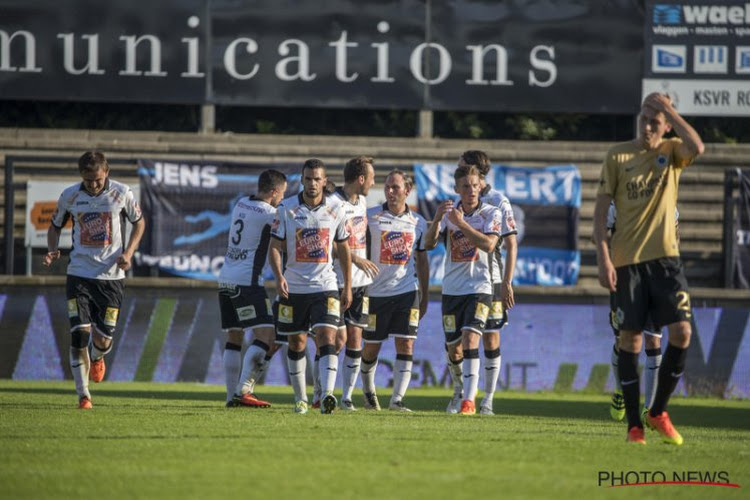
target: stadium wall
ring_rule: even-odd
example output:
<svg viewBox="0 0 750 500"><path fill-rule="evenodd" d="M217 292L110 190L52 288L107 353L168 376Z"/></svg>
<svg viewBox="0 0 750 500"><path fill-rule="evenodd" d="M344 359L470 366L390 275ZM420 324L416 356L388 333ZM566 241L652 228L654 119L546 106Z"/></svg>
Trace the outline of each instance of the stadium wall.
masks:
<svg viewBox="0 0 750 500"><path fill-rule="evenodd" d="M511 313L509 326L503 331L502 353L503 361L499 386L501 390L605 392L612 389L613 381L609 361L613 335L608 323L609 306L603 290L536 291L521 287L517 293L517 305ZM209 286L189 280L158 281L134 278L130 282L122 308L113 352L108 357L108 381L196 382L223 385L222 351L225 340L221 332L216 292ZM35 280L19 278L0 281L0 323L4 334L0 339L0 377L21 380L62 380L71 378L67 361L69 330L62 277ZM682 395L750 398L750 303L728 291L694 291L695 317L698 332L689 350L688 369L678 391ZM415 346L415 365L412 386L448 386L450 380L445 362L439 293L437 288L432 294L428 312L421 322L419 337ZM392 365L395 355L392 342L387 342L382 351L377 383L380 387L392 385ZM288 385L284 353L276 353L264 383L274 385Z"/></svg>

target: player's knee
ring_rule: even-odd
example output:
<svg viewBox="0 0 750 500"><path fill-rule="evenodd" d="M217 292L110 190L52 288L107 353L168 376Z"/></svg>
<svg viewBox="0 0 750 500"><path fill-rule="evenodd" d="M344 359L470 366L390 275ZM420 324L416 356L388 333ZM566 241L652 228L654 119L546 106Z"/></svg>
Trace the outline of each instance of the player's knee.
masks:
<svg viewBox="0 0 750 500"><path fill-rule="evenodd" d="M227 330L227 341L233 344L242 346L244 339L244 330L236 328L231 329Z"/></svg>
<svg viewBox="0 0 750 500"><path fill-rule="evenodd" d="M82 349L88 347L89 341L90 343L91 333L90 329L78 328L71 331L71 347Z"/></svg>
<svg viewBox="0 0 750 500"><path fill-rule="evenodd" d="M686 348L689 346L692 332L690 322L683 321L669 326L669 343L681 348Z"/></svg>
<svg viewBox="0 0 750 500"><path fill-rule="evenodd" d="M646 335L645 338L645 345L646 349L660 349L661 345L661 342L659 337L651 335Z"/></svg>

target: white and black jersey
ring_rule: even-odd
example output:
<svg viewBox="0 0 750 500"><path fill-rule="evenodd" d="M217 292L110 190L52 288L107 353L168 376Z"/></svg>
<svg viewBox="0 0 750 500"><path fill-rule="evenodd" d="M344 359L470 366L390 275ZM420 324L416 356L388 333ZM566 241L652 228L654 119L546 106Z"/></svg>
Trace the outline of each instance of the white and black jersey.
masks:
<svg viewBox="0 0 750 500"><path fill-rule="evenodd" d="M66 188L61 195L51 221L55 227L62 228L70 217L73 223L72 240L73 244L67 274L80 277L102 280L113 280L124 279L126 273L117 266L117 259L124 251L124 224L125 218L132 223L138 222L142 216L141 209L130 187L108 178L103 189L96 197L85 190L83 183L79 183Z"/></svg>
<svg viewBox="0 0 750 500"><path fill-rule="evenodd" d="M327 291L338 291L337 278L333 268L333 241L346 241L349 237L341 202L334 197L324 196L322 202L314 208L304 203L303 193L284 199L277 209L277 216L272 225L271 236L285 242L286 264L284 276L288 284L290 293L303 294Z"/></svg>
<svg viewBox="0 0 750 500"><path fill-rule="evenodd" d="M517 234L517 230L513 210L509 200L503 193L486 185L480 193L480 201L496 207L500 210L502 223L500 235L500 241L493 252L492 269L493 284L502 283L503 275L503 264L501 252L501 243L503 238L513 234Z"/></svg>
<svg viewBox="0 0 750 500"><path fill-rule="evenodd" d="M246 286L262 286L264 282L262 275L263 270L267 263L268 249L270 240L271 228L276 217L276 209L265 201L249 197L242 197L233 209L228 238L228 244L224 262L218 278L219 283L223 283Z"/></svg>
<svg viewBox="0 0 750 500"><path fill-rule="evenodd" d="M367 222L367 216L366 197L359 195L356 203L351 203L342 188L337 188L335 192L331 195L340 201L345 215L345 220L349 234L348 244L351 254L363 258L367 258L367 246L366 242ZM353 264L351 267L351 287L355 288L367 286L373 281L363 270ZM334 266L337 276L339 287L343 287L343 274L341 268L340 262L337 258L334 262Z"/></svg>
<svg viewBox="0 0 750 500"><path fill-rule="evenodd" d="M440 233L443 237L446 250L443 284L443 295L462 295L482 293L491 295L493 293L490 255L477 247L465 236L461 230L449 222L446 213L440 222ZM502 226L501 213L498 208L481 201L473 212L464 214L463 218L471 227L481 233L500 236Z"/></svg>
<svg viewBox="0 0 750 500"><path fill-rule="evenodd" d="M370 260L378 266L379 272L374 278L368 290L368 296L373 297L385 297L398 295L418 289L418 281L416 273L414 251L425 251L424 242L424 235L428 229L423 216L412 212L408 207L402 214L394 214L388 210L387 203L380 206L372 207L367 211L368 223L368 239Z"/></svg>

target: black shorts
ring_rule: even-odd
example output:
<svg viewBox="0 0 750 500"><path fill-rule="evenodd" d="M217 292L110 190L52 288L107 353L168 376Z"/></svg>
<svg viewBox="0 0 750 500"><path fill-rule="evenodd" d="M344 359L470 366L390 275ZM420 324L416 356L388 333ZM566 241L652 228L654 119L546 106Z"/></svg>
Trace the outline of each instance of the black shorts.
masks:
<svg viewBox="0 0 750 500"><path fill-rule="evenodd" d="M500 331L508 322L508 316L507 311L503 306L501 299L501 290L502 284L495 284L493 287L493 294L490 311L485 326L484 331L487 332Z"/></svg>
<svg viewBox="0 0 750 500"><path fill-rule="evenodd" d="M692 316L687 282L680 259L676 257L666 257L617 268L616 312L614 316L620 330L643 331L649 326L648 321L650 316L655 331L666 325L682 321L690 321Z"/></svg>
<svg viewBox="0 0 750 500"><path fill-rule="evenodd" d="M460 341L462 336L462 330L469 330L481 335L486 325L492 303L492 296L488 294L470 294L461 296L442 295L442 318L446 344L454 344Z"/></svg>
<svg viewBox="0 0 750 500"><path fill-rule="evenodd" d="M262 326L273 327L273 320L270 302L267 297L265 288L261 286L245 286L226 283L219 283L219 290L218 295L222 329L241 329Z"/></svg>
<svg viewBox="0 0 750 500"><path fill-rule="evenodd" d="M288 299L280 298L276 324L278 335L291 335L305 333L318 327L328 327L336 329L340 326L341 317L339 296L337 291L327 291L308 294L294 294L290 293Z"/></svg>
<svg viewBox="0 0 750 500"><path fill-rule="evenodd" d="M417 290L389 297L370 297L370 308L367 325L363 333L363 339L369 343L381 343L389 337L416 339L418 334L419 316L419 294Z"/></svg>
<svg viewBox="0 0 750 500"><path fill-rule="evenodd" d="M616 295L613 291L610 295L610 303L609 322L615 336L619 337L620 328L616 312L617 311L616 302ZM661 338L662 336L661 329L657 329L654 325L649 315L642 333L655 337Z"/></svg>
<svg viewBox="0 0 750 500"><path fill-rule="evenodd" d="M341 325L350 324L363 328L367 327L369 310L369 300L367 296L367 287L357 287L352 289L352 304L347 310L342 312L341 317ZM342 290L339 290L339 295L341 294Z"/></svg>
<svg viewBox="0 0 750 500"><path fill-rule="evenodd" d="M111 337L114 333L122 302L124 286L124 279L116 280L100 280L68 275L66 281L66 293L68 314L71 327L71 331L89 326L93 324L104 334Z"/></svg>

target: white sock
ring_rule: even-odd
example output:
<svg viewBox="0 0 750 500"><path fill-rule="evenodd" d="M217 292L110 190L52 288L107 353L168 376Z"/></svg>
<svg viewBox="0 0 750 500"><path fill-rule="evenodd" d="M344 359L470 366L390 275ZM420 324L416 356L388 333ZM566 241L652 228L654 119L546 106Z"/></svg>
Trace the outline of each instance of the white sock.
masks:
<svg viewBox="0 0 750 500"><path fill-rule="evenodd" d="M485 366L484 385L485 399L489 398L491 400L495 391L501 367L501 357L499 349L495 351L485 352Z"/></svg>
<svg viewBox="0 0 750 500"><path fill-rule="evenodd" d="M644 405L646 408L650 408L653 402L656 392L659 369L661 364L662 358L661 350L657 349L651 350L646 350L647 355L646 360L646 368L644 376L645 384L644 398L645 400Z"/></svg>
<svg viewBox="0 0 750 500"><path fill-rule="evenodd" d="M227 402L231 401L238 383L241 367L241 347L231 343L227 342L225 348L223 355L223 359L225 374L226 394Z"/></svg>
<svg viewBox="0 0 750 500"><path fill-rule="evenodd" d="M317 401L321 399L321 391L322 393L320 378L320 356L316 355L314 360L313 369L313 375L314 401Z"/></svg>
<svg viewBox="0 0 750 500"><path fill-rule="evenodd" d="M290 380L295 394L295 401L303 401L307 402L306 385L306 369L307 367L305 351L298 353L294 351L288 350L287 363ZM294 359L298 356L302 356L298 359Z"/></svg>
<svg viewBox="0 0 750 500"><path fill-rule="evenodd" d="M338 358L335 350L335 346L331 344L327 344L319 346L319 352L320 358L318 363L319 365L319 373L321 392L322 396L332 394L335 387L338 368Z"/></svg>
<svg viewBox="0 0 750 500"><path fill-rule="evenodd" d="M346 349L345 353L342 377L342 400L351 400L354 387L360 371L361 363L361 350L354 350Z"/></svg>
<svg viewBox="0 0 750 500"><path fill-rule="evenodd" d="M391 404L402 400L410 382L412 373L413 359L413 355L397 355L397 357L394 369L394 382L393 393L391 399Z"/></svg>
<svg viewBox="0 0 750 500"><path fill-rule="evenodd" d="M252 392L260 367L263 363L267 350L253 342L248 348L245 353L242 364L242 371L235 392L240 395Z"/></svg>
<svg viewBox="0 0 750 500"><path fill-rule="evenodd" d="M465 357L464 362L467 366L467 370L464 374L464 400L474 401L477 391L479 378L480 360L478 356L478 349L467 350L465 352ZM471 351L476 351L473 353L469 352Z"/></svg>
<svg viewBox="0 0 750 500"><path fill-rule="evenodd" d="M89 357L88 348L82 348L70 347L69 357L72 375L75 383L76 391L79 397L86 397L91 398L88 387L89 383L90 358Z"/></svg>
<svg viewBox="0 0 750 500"><path fill-rule="evenodd" d="M363 359L361 365L361 377L363 389L363 393L375 393L375 375L378 364L378 358L375 358L375 360L371 362L367 362L367 361Z"/></svg>
<svg viewBox="0 0 750 500"><path fill-rule="evenodd" d="M453 382L454 393L460 394L463 390L463 364L464 360L463 359L457 363L455 363L449 359L448 362L448 366L450 375Z"/></svg>
<svg viewBox="0 0 750 500"><path fill-rule="evenodd" d="M269 367L271 358L266 354L260 364L257 365L255 371L251 375L250 379L249 392L253 393L255 389L256 384L262 380Z"/></svg>
<svg viewBox="0 0 750 500"><path fill-rule="evenodd" d="M617 350L613 347L611 354L611 364L613 368L613 373L615 381L617 391L622 392L621 380L620 379L618 365L618 354Z"/></svg>

